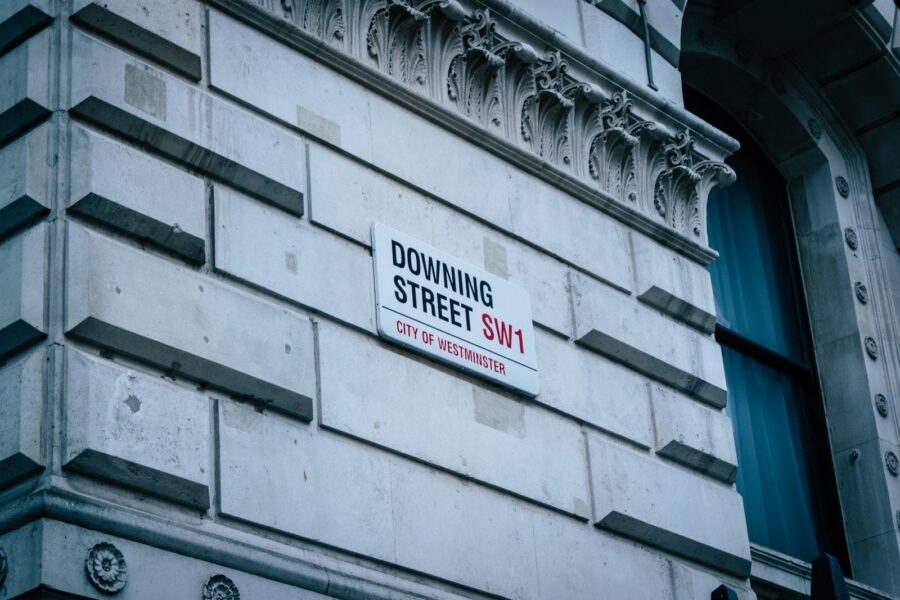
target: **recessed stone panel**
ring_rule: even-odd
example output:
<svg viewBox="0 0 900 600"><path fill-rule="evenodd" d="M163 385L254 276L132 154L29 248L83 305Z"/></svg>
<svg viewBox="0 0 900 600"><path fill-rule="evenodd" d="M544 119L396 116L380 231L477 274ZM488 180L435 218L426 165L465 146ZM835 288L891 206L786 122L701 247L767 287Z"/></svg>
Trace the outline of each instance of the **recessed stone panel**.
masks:
<svg viewBox="0 0 900 600"><path fill-rule="evenodd" d="M724 368L720 348L713 339L661 315L629 297L585 276L573 272L571 278L576 334L575 338L578 343L644 374L719 408L724 407L726 398Z"/></svg>
<svg viewBox="0 0 900 600"><path fill-rule="evenodd" d="M116 42L131 50L168 67L195 81L201 79L202 6L194 0L168 0L163 3L149 2L141 3L130 0L75 0L71 18L76 23Z"/></svg>
<svg viewBox="0 0 900 600"><path fill-rule="evenodd" d="M46 303L48 228L44 223L5 241L0 247L0 360L26 348L46 336Z"/></svg>
<svg viewBox="0 0 900 600"><path fill-rule="evenodd" d="M68 229L66 333L112 351L129 355L165 370L173 377L184 376L270 406L307 421L312 418L312 399L316 393L312 326L308 319L293 312L239 292L220 282L70 223Z"/></svg>
<svg viewBox="0 0 900 600"><path fill-rule="evenodd" d="M47 75L51 57L50 31L45 30L21 44L0 59L0 145L4 144L50 116L50 79Z"/></svg>
<svg viewBox="0 0 900 600"><path fill-rule="evenodd" d="M51 176L50 166L54 159L51 150L55 141L50 139L55 130L49 123L40 126L15 141L0 149L0 239L27 225L47 214L50 208Z"/></svg>
<svg viewBox="0 0 900 600"><path fill-rule="evenodd" d="M266 122L237 107L154 68L79 31L72 31L72 113L174 160L187 165L296 215L302 214L305 183L305 154L302 141L296 136Z"/></svg>
<svg viewBox="0 0 900 600"><path fill-rule="evenodd" d="M506 490L581 518L588 518L590 501L583 434L577 424L547 411L535 409L527 402L494 392L429 363L406 357L369 337L338 326L322 323L319 330L322 425Z"/></svg>
<svg viewBox="0 0 900 600"><path fill-rule="evenodd" d="M681 394L653 382L650 386L655 426L656 452L660 455L727 483L733 483L737 470L737 459L733 434L730 419L721 411L704 406Z"/></svg>
<svg viewBox="0 0 900 600"><path fill-rule="evenodd" d="M215 263L216 269L343 321L375 332L373 268L370 254L365 248L290 216L222 186L216 186L214 191L215 235Z"/></svg>
<svg viewBox="0 0 900 600"><path fill-rule="evenodd" d="M64 464L66 468L100 479L131 487L146 493L203 509L209 508L209 401L204 395L127 368L94 358L70 348L66 363L66 430Z"/></svg>
<svg viewBox="0 0 900 600"><path fill-rule="evenodd" d="M750 575L749 544L741 497L729 486L696 477L676 467L667 465L646 454L635 452L596 435L589 435L590 462L594 495L594 520L596 526L743 578Z"/></svg>
<svg viewBox="0 0 900 600"><path fill-rule="evenodd" d="M41 437L45 391L45 349L39 349L23 358L0 367L0 486L6 485L43 468L44 463Z"/></svg>
<svg viewBox="0 0 900 600"><path fill-rule="evenodd" d="M135 148L130 147L75 124L71 128L71 173L69 211L103 223L121 232L170 251L195 264L203 263L205 259L206 214L204 181L159 160ZM141 181L153 182L153 185L135 185Z"/></svg>

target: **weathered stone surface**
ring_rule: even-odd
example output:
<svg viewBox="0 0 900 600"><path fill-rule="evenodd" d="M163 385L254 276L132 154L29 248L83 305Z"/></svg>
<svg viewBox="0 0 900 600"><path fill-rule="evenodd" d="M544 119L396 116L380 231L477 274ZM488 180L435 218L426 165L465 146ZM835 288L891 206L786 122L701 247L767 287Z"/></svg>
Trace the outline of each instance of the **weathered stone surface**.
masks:
<svg viewBox="0 0 900 600"><path fill-rule="evenodd" d="M564 194L542 180L509 166L506 162L376 94L231 19L210 12L211 85L254 106L290 126L297 127L297 98L304 106L342 131L339 145L325 133L310 132L416 188L574 264L625 290L632 286L630 251L627 229L595 209ZM316 187L321 194L324 181L334 181L313 157L310 164L315 177L329 177ZM604 252L592 252L597 239L609 240ZM441 152L422 152L424 148L440 148ZM398 187L393 182L376 187ZM326 161L337 162L319 151ZM546 227L549 218L558 225ZM416 198L407 190L399 193ZM320 90L340 90L324 94Z"/></svg>
<svg viewBox="0 0 900 600"><path fill-rule="evenodd" d="M647 379L618 364L550 334L536 330L536 348L540 361L541 392L535 400L552 408L572 416L593 426L648 448L653 445L651 429L652 422Z"/></svg>
<svg viewBox="0 0 900 600"><path fill-rule="evenodd" d="M672 581L675 600L707 600L711 598L711 593L720 586L724 584L736 593L738 600L756 600L755 594L748 588L746 583L742 581L729 579L722 581L721 577L712 575L694 568L689 567L676 561L672 561Z"/></svg>
<svg viewBox="0 0 900 600"><path fill-rule="evenodd" d="M39 225L4 242L0 247L0 360L25 348L46 336L46 302L48 230L46 225Z"/></svg>
<svg viewBox="0 0 900 600"><path fill-rule="evenodd" d="M300 139L251 115L247 112L153 68L79 31L72 33L72 82L71 101L73 113L172 159L183 163L296 215L303 214L303 202L305 151Z"/></svg>
<svg viewBox="0 0 900 600"><path fill-rule="evenodd" d="M325 426L509 491L582 518L588 518L590 501L584 438L578 426L549 412L537 410L525 402L495 393L420 361L407 358L399 354L378 359L388 350L373 339L338 326L322 323L319 329L319 351L321 375L321 421Z"/></svg>
<svg viewBox="0 0 900 600"><path fill-rule="evenodd" d="M0 6L0 54L5 53L47 25L52 21L52 12L50 0L6 0Z"/></svg>
<svg viewBox="0 0 900 600"><path fill-rule="evenodd" d="M719 410L714 410L699 404L675 391L654 383L650 385L655 427L656 452L660 455L727 483L733 483L736 474L737 459L730 419Z"/></svg>
<svg viewBox="0 0 900 600"><path fill-rule="evenodd" d="M72 10L72 20L98 34L109 38L129 49L170 68L183 75L196 81L201 79L202 6L194 0L169 0L164 3L146 2L142 3L131 0L75 0Z"/></svg>
<svg viewBox="0 0 900 600"><path fill-rule="evenodd" d="M566 290L567 266L530 247L358 163L318 145L311 145L310 150L310 220L369 246L371 224L381 222L423 240L475 265L483 265L485 269L526 288L529 292L535 321L564 335L572 334L571 315Z"/></svg>
<svg viewBox="0 0 900 600"><path fill-rule="evenodd" d="M372 139L368 106L370 93L360 86L339 75L333 71L260 33L214 10L209 11L209 52L210 86L248 103L293 127L367 160L373 160Z"/></svg>
<svg viewBox="0 0 900 600"><path fill-rule="evenodd" d="M726 397L724 370L720 349L713 339L672 321L647 308L634 300L578 273L571 272L571 281L577 342L633 369L719 408L724 407Z"/></svg>
<svg viewBox="0 0 900 600"><path fill-rule="evenodd" d="M107 349L129 355L164 369L174 376L184 376L266 404L305 420L312 419L312 399L315 393L314 349L311 323L305 317L236 291L221 283L70 223L68 229L66 333Z"/></svg>
<svg viewBox="0 0 900 600"><path fill-rule="evenodd" d="M594 519L597 527L606 529L740 577L748 577L750 569L749 545L741 497L730 487L695 477L679 469L618 445L597 435L588 435L594 502Z"/></svg>
<svg viewBox="0 0 900 600"><path fill-rule="evenodd" d="M534 543L537 556L536 567L542 599L594 600L599 597L634 600L670 600L672 596L669 562L657 553L616 536L612 536L571 520L547 513L540 513L533 516ZM691 600L709 600L700 597Z"/></svg>
<svg viewBox="0 0 900 600"><path fill-rule="evenodd" d="M50 32L45 30L23 43L0 59L0 146L50 116L50 79L47 74L51 51Z"/></svg>
<svg viewBox="0 0 900 600"><path fill-rule="evenodd" d="M0 240L49 212L50 202L50 165L52 160L50 135L55 131L50 124L44 124L21 138L0 149Z"/></svg>
<svg viewBox="0 0 900 600"><path fill-rule="evenodd" d="M535 510L506 496L397 458L391 465L391 489L397 562L411 568L508 598L540 598L538 575L535 568L536 552L533 524L536 517Z"/></svg>
<svg viewBox="0 0 900 600"><path fill-rule="evenodd" d="M6 581L3 586L3 592L6 598L21 598L40 584L42 562L42 555L41 534L44 521L37 520L5 533L0 538L0 544L7 554L7 574ZM15 556L17 560L9 561L9 556Z"/></svg>
<svg viewBox="0 0 900 600"><path fill-rule="evenodd" d="M146 493L204 509L209 508L209 401L204 395L144 374L93 358L71 348L67 353L65 467L84 474L134 488Z"/></svg>
<svg viewBox="0 0 900 600"><path fill-rule="evenodd" d="M45 393L45 349L40 349L15 362L0 367L0 428L0 487L41 469L44 465L41 434L43 421L42 417Z"/></svg>
<svg viewBox="0 0 900 600"><path fill-rule="evenodd" d="M385 560L394 559L394 546L390 466L387 455L332 434L321 433L278 415L255 411L253 407L220 400L217 417L219 425L219 475L221 488L220 507L222 514Z"/></svg>
<svg viewBox="0 0 900 600"><path fill-rule="evenodd" d="M707 333L711 333L715 326L715 307L709 272L699 265L661 246L643 235L633 233L632 237L635 266L635 289L638 299L676 319Z"/></svg>
<svg viewBox="0 0 900 600"><path fill-rule="evenodd" d="M119 231L173 252L191 263L199 264L205 261L204 239L206 234L205 186L202 179L181 171L138 150L124 145L105 136L73 124L70 137L71 149L71 173L69 211L101 222ZM135 184L140 181L151 181L153 186Z"/></svg>
<svg viewBox="0 0 900 600"><path fill-rule="evenodd" d="M370 254L361 247L262 204L222 186L214 188L215 238L215 266L218 270L345 322L375 332L373 267Z"/></svg>

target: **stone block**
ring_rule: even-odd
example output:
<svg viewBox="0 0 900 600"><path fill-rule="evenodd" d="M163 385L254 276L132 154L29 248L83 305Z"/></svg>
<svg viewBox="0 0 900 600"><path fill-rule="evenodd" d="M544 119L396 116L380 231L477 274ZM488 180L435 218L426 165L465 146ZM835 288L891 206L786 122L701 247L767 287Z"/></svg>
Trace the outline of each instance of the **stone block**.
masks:
<svg viewBox="0 0 900 600"><path fill-rule="evenodd" d="M397 458L391 464L391 490L397 563L448 580L479 589L504 598L540 598L538 576L535 567L536 542L533 526L537 511L507 496Z"/></svg>
<svg viewBox="0 0 900 600"><path fill-rule="evenodd" d="M848 545L852 546L857 543L887 533L896 533L898 526L891 505L891 488L898 484L897 478L891 476L885 467L884 454L889 450L897 453L896 446L879 439L875 438L833 455L834 467L843 514L845 515L844 529ZM851 459L850 453L855 449L858 453L858 459Z"/></svg>
<svg viewBox="0 0 900 600"><path fill-rule="evenodd" d="M373 270L371 257L366 249L257 202L227 188L217 185L214 190L215 238L215 269L335 318L373 332L375 328Z"/></svg>
<svg viewBox="0 0 900 600"><path fill-rule="evenodd" d="M130 0L74 0L71 19L78 24L123 46L149 59L166 66L195 81L201 80L202 6L194 0L168 0L164 3L146 2L141 3Z"/></svg>
<svg viewBox="0 0 900 600"><path fill-rule="evenodd" d="M101 127L296 215L302 214L305 183L305 153L302 141L296 136L266 122L235 106L162 72L79 31L72 31L72 68L71 113Z"/></svg>
<svg viewBox="0 0 900 600"><path fill-rule="evenodd" d="M576 342L644 374L718 408L724 407L726 398L724 368L720 348L712 338L668 319L640 303L581 274L571 272L571 291L573 298Z"/></svg>
<svg viewBox="0 0 900 600"><path fill-rule="evenodd" d="M6 0L0 6L0 54L5 53L50 23L53 18L50 0Z"/></svg>
<svg viewBox="0 0 900 600"><path fill-rule="evenodd" d="M51 47L50 32L45 29L0 58L0 145L4 144L50 116L50 78L48 73L51 57Z"/></svg>
<svg viewBox="0 0 900 600"><path fill-rule="evenodd" d="M699 404L675 391L654 383L650 385L655 427L656 450L658 454L697 471L728 483L733 483L737 468L737 459L731 421L721 410L715 410Z"/></svg>
<svg viewBox="0 0 900 600"><path fill-rule="evenodd" d="M551 334L536 330L536 348L540 361L541 391L535 401L603 430L647 448L652 446L652 419L646 378L616 363Z"/></svg>
<svg viewBox="0 0 900 600"><path fill-rule="evenodd" d="M635 265L635 292L639 300L705 333L713 333L715 325L715 306L709 272L701 266L683 257L640 234L633 232L632 237Z"/></svg>
<svg viewBox="0 0 900 600"><path fill-rule="evenodd" d="M5 531L0 538L0 544L7 556L7 572L2 590L3 598L27 598L26 593L30 592L39 586L41 582L42 556L42 540L43 520L36 520L10 531ZM15 556L15 560L9 559Z"/></svg>
<svg viewBox="0 0 900 600"><path fill-rule="evenodd" d="M509 182L509 200L512 222L512 230L516 235L537 245L552 254L619 289L630 291L633 284L631 249L628 229L610 217L591 206L563 193L556 187L536 177L517 171L512 171Z"/></svg>
<svg viewBox="0 0 900 600"><path fill-rule="evenodd" d="M51 152L53 142L50 137L54 130L50 124L44 124L17 140L0 149L0 239L46 215L50 210L51 176L50 166L55 157Z"/></svg>
<svg viewBox="0 0 900 600"><path fill-rule="evenodd" d="M310 221L367 245L371 244L370 228L373 223L383 223L426 242L470 263L478 265L527 289L530 294L534 320L544 326L565 335L572 334L571 315L566 288L567 268L564 264L465 215L352 160L321 146L310 145Z"/></svg>
<svg viewBox="0 0 900 600"><path fill-rule="evenodd" d="M637 600L672 600L669 561L657 553L625 539L594 530L587 525L544 512L533 516L534 543L536 554L536 567L542 599L593 600L600 598ZM698 596L690 600L709 600Z"/></svg>
<svg viewBox="0 0 900 600"><path fill-rule="evenodd" d="M70 136L71 156L69 211L103 223L118 231L172 252L194 264L202 264L205 259L206 215L205 188L203 180L178 169L134 148L127 146L73 123ZM139 181L151 181L154 185L134 185Z"/></svg>
<svg viewBox="0 0 900 600"><path fill-rule="evenodd" d="M68 229L66 333L105 349L127 355L164 369L174 377L183 376L267 405L307 421L312 418L312 400L316 390L313 335L310 320L293 312L239 292L220 282L70 223Z"/></svg>
<svg viewBox="0 0 900 600"><path fill-rule="evenodd" d="M214 10L209 10L209 63L211 87L247 103L285 123L366 160L373 160L372 139L368 106L370 93L361 86L267 36Z"/></svg>
<svg viewBox="0 0 900 600"><path fill-rule="evenodd" d="M556 30L572 42L580 45L582 41L581 30L581 19L579 13L579 5L584 0L559 0L552 3L548 3L541 0L518 0L517 6L537 20Z"/></svg>
<svg viewBox="0 0 900 600"><path fill-rule="evenodd" d="M618 445L597 435L588 435L593 490L595 525L674 554L685 557L737 577L746 578L750 572L750 549L741 497L729 486L707 480Z"/></svg>
<svg viewBox="0 0 900 600"><path fill-rule="evenodd" d="M46 298L47 268L48 227L42 224L4 242L0 247L0 361L45 337L47 332L46 320L47 302Z"/></svg>
<svg viewBox="0 0 900 600"><path fill-rule="evenodd" d="M204 395L148 375L93 358L76 350L69 349L66 363L66 439L63 459L65 468L204 510L209 508L209 454L210 434L209 401Z"/></svg>
<svg viewBox="0 0 900 600"><path fill-rule="evenodd" d="M0 486L6 485L43 468L44 464L41 434L43 420L42 416L45 393L45 349L40 349L13 363L0 367Z"/></svg>
<svg viewBox="0 0 900 600"><path fill-rule="evenodd" d="M220 509L222 514L383 560L394 560L394 545L390 464L387 455L336 435L310 429L279 415L255 411L253 407L220 400L217 414L219 451Z"/></svg>
<svg viewBox="0 0 900 600"><path fill-rule="evenodd" d="M319 343L322 425L477 480L585 519L589 518L589 495L584 438L578 425L551 413L533 408L529 403L485 389L429 364L397 354L369 337L335 325L321 323L319 330Z"/></svg>

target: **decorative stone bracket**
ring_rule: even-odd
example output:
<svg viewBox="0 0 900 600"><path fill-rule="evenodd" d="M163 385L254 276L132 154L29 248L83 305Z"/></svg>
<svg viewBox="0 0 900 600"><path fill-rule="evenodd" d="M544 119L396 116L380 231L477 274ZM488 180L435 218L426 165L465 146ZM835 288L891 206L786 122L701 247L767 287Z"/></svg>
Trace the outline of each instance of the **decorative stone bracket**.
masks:
<svg viewBox="0 0 900 600"><path fill-rule="evenodd" d="M695 134L672 118L664 125L635 115L635 100L624 88L606 92L598 85L576 79L570 73L570 65L557 48L546 48L542 54L526 42L507 39L498 33L498 23L488 8L466 9L456 0L255 0L265 11L288 22L399 82L411 90L477 123L487 132L533 154L602 193L664 225L701 246L706 246L706 201L712 186L731 184L735 176L731 168L698 152ZM658 119L664 112L650 110Z"/></svg>

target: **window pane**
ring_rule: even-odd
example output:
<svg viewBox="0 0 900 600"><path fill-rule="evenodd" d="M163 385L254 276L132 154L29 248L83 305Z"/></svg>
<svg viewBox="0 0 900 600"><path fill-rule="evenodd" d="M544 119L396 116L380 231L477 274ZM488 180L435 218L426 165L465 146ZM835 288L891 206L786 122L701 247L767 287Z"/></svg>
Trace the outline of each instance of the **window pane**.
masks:
<svg viewBox="0 0 900 600"><path fill-rule="evenodd" d="M741 149L729 162L738 174L737 182L725 188L715 188L710 195L708 218L709 244L721 254L710 266L719 320L729 329L798 362L804 363L802 337L782 221L783 191L780 186L782 179L766 162L766 157L758 150L749 145Z"/></svg>
<svg viewBox="0 0 900 600"><path fill-rule="evenodd" d="M727 411L732 420L738 455L737 487L744 499L750 541L810 562L819 554L813 518L799 412L801 393L798 386L788 375L770 368L724 345L722 349L729 395Z"/></svg>

